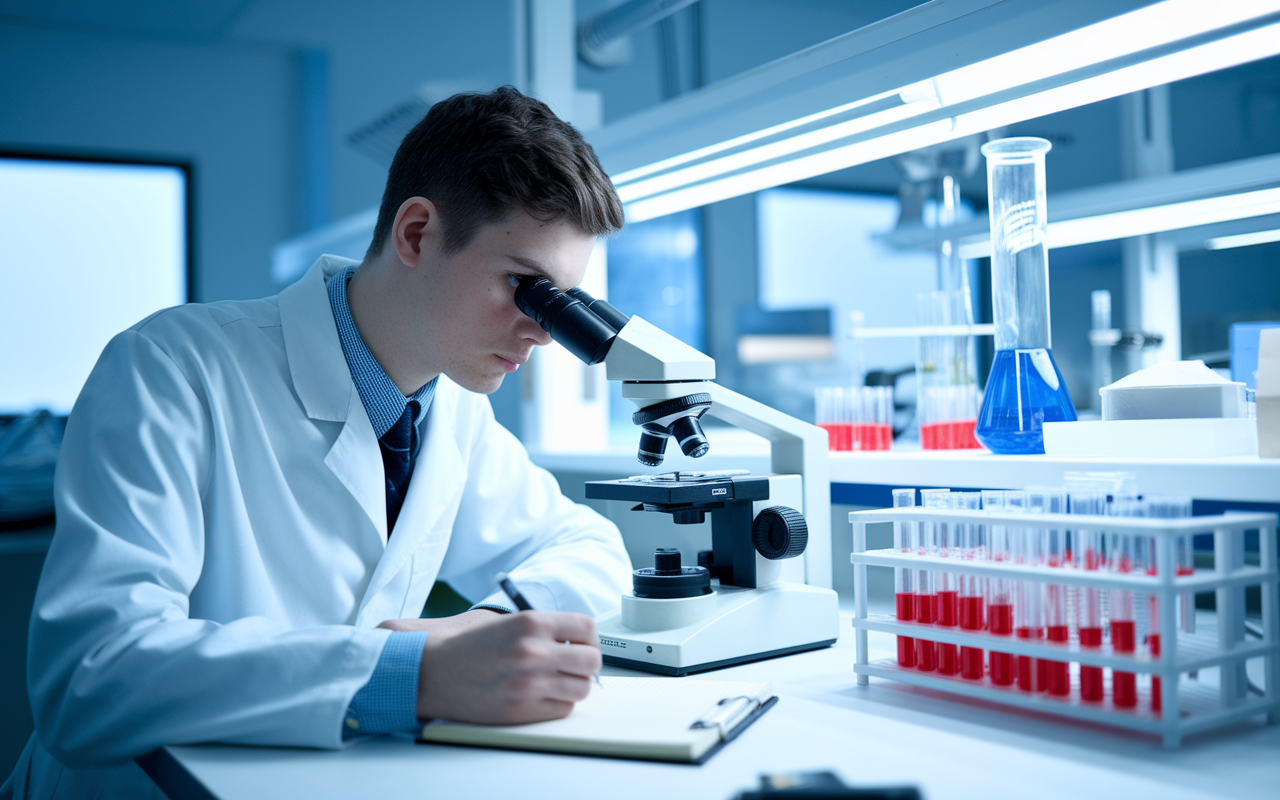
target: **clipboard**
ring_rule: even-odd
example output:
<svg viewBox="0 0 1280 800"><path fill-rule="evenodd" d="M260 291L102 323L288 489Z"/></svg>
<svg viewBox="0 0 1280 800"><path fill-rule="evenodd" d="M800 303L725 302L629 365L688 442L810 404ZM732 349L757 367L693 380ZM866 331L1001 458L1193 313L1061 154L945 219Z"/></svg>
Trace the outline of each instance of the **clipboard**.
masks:
<svg viewBox="0 0 1280 800"><path fill-rule="evenodd" d="M702 764L735 739L778 702L770 684L678 678L603 677L600 688L596 688L566 719L512 726L490 726L435 720L425 725L419 743L473 746L638 760Z"/></svg>

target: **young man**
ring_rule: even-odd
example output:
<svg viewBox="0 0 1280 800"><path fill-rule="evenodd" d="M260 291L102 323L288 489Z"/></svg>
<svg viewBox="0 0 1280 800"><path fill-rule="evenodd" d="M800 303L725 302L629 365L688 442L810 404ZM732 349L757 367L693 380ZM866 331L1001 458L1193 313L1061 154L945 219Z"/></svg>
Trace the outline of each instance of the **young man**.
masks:
<svg viewBox="0 0 1280 800"><path fill-rule="evenodd" d="M629 563L616 526L562 496L550 475L532 465L522 445L496 423L485 396L550 338L513 304L513 279L538 273L564 289L581 281L593 243L622 226L621 205L589 146L542 104L505 87L487 95L460 95L438 104L404 140L392 165L372 245L362 264L325 256L297 283L267 300L184 306L160 312L112 339L87 382L68 423L56 484L58 526L40 583L30 631L29 686L37 730L0 797L161 797L134 759L164 745L207 741L334 748L353 735L411 729L432 717L507 724L566 716L587 693L601 662L592 616L615 607L629 583ZM417 619L435 580L445 580L478 606L451 619ZM511 614L492 577L507 570L539 611Z"/></svg>

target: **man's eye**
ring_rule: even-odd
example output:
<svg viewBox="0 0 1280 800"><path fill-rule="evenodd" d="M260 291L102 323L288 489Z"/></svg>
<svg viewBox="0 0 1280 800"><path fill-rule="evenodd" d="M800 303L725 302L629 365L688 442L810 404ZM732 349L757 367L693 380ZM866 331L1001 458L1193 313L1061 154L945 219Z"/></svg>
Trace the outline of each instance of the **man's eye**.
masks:
<svg viewBox="0 0 1280 800"><path fill-rule="evenodd" d="M518 288L520 284L520 276L510 274L508 278L510 285L515 288Z"/></svg>

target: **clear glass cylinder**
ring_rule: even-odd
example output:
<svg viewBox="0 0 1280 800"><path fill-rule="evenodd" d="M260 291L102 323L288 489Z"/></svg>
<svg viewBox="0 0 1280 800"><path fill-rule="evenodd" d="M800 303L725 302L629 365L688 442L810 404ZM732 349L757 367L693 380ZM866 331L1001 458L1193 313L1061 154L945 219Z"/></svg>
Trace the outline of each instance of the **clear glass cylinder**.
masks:
<svg viewBox="0 0 1280 800"><path fill-rule="evenodd" d="M987 162L992 254L993 315L996 328L995 345L997 350L1050 348L1046 202L1045 197L1045 155L1052 145L1046 140L1033 137L1015 137L989 142L981 147Z"/></svg>
<svg viewBox="0 0 1280 800"><path fill-rule="evenodd" d="M996 352L977 424L976 438L993 452L1008 454L1044 453L1042 423L1054 421L1075 421L1076 412L1051 352L1045 185L1045 155L1051 147L1048 141L1033 137L1015 137L989 142L982 147L988 166L988 195L992 251L992 294Z"/></svg>

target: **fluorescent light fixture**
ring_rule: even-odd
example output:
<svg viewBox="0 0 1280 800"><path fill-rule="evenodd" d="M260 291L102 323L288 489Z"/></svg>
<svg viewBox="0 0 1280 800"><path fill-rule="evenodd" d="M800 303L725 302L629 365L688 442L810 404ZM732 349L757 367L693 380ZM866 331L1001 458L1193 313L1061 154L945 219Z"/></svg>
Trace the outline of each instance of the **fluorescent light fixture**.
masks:
<svg viewBox="0 0 1280 800"><path fill-rule="evenodd" d="M1276 242L1280 242L1280 229L1268 230L1213 238L1205 241L1205 248L1211 250L1220 250Z"/></svg>
<svg viewBox="0 0 1280 800"><path fill-rule="evenodd" d="M910 150L1263 58L1280 53L1280 0L1238 0L1210 3L1199 0L1165 0L914 83L620 173L613 177L630 221L640 221L892 156Z"/></svg>
<svg viewBox="0 0 1280 800"><path fill-rule="evenodd" d="M1191 227L1280 213L1280 188L1265 189L1121 211L1053 222L1048 224L1048 247L1052 249L1161 233ZM989 235L962 238L960 245L960 258L969 259L990 256ZM1223 237L1224 241L1242 237Z"/></svg>

